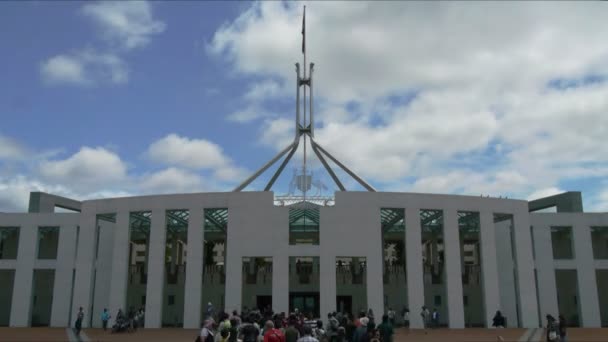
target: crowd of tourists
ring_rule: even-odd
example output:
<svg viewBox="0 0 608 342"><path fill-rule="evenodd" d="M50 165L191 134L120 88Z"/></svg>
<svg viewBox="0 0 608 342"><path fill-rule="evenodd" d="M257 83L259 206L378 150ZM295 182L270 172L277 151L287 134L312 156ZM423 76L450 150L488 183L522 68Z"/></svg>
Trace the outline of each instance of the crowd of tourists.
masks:
<svg viewBox="0 0 608 342"><path fill-rule="evenodd" d="M240 316L236 310L229 314L222 312L216 315L207 315L199 335L195 341L200 342L341 342L391 342L393 338L393 324L388 314L383 315L380 322L377 322L371 309L361 312L355 317L347 313L334 312L328 314L325 326L322 320L313 318L311 314L305 314L296 310L289 314L283 313L275 313L268 308L262 310L244 310Z"/></svg>

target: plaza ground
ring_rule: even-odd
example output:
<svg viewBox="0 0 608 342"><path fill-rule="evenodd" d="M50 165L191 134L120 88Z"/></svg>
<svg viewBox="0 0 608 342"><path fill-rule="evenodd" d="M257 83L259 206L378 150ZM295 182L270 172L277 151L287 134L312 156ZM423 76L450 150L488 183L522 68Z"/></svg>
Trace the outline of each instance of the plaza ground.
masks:
<svg viewBox="0 0 608 342"><path fill-rule="evenodd" d="M446 342L489 342L500 341L499 336L505 341L524 341L535 342L544 341L544 331L539 331L535 334L527 333L527 329L472 329L442 329L429 331L397 329L394 342ZM197 330L189 329L178 329L167 328L163 329L146 329L131 333L111 334L100 329L85 329L84 331L90 342L135 342L139 341L154 342L164 342L168 341L183 342L192 342L195 338ZM65 328L0 328L0 341L7 342L28 342L32 341L43 342L59 342L70 341ZM569 342L593 342L608 341L608 329L582 328L570 328L569 333Z"/></svg>

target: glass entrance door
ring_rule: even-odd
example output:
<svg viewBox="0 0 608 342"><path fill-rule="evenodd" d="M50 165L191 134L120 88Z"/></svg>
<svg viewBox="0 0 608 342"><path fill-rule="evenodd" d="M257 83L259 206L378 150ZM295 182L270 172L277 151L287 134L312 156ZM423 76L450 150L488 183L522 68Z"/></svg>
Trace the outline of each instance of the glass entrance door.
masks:
<svg viewBox="0 0 608 342"><path fill-rule="evenodd" d="M307 315L311 313L314 318L320 318L319 299L319 292L291 292L290 295L290 312L294 312L296 308L297 310Z"/></svg>

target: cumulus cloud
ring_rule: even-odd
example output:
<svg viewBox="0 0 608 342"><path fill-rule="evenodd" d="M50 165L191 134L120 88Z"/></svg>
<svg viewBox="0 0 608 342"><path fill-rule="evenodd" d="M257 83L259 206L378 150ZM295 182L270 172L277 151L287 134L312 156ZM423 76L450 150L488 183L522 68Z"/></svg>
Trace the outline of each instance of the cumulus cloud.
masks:
<svg viewBox="0 0 608 342"><path fill-rule="evenodd" d="M56 55L41 63L40 68L40 73L44 82L50 85L54 85L65 84L83 86L89 86L101 84L125 84L128 80L128 68L122 59L117 55L110 53L100 53L90 49L84 49L73 53Z"/></svg>
<svg viewBox="0 0 608 342"><path fill-rule="evenodd" d="M152 36L163 32L166 28L166 24L159 20L153 18L152 9L150 3L146 1L101 1L84 5L82 9L83 14L93 19L98 26L105 38L126 49L131 49L146 46L150 41Z"/></svg>
<svg viewBox="0 0 608 342"><path fill-rule="evenodd" d="M601 144L608 129L608 81L608 42L596 33L608 29L600 3L562 3L550 6L545 3L505 3L359 2L346 8L338 3L316 2L307 7L307 48L310 61L315 61L316 137L327 149L360 174L383 184L403 184L405 178L414 180L403 186L404 190L470 193L513 194L524 198L538 189L559 188L560 181L571 178L607 176L608 162L606 144ZM269 2L254 3L236 19L218 29L208 47L209 54L219 57L244 77L273 80L279 84L292 84L295 78L292 63L301 60L300 45L301 4ZM293 136L291 118L265 118L259 141L279 150ZM242 96L260 100L274 96L272 91L254 92L255 83Z"/></svg>
<svg viewBox="0 0 608 342"><path fill-rule="evenodd" d="M195 192L204 190L202 179L199 175L189 171L172 167L160 171L143 176L141 182L141 190L145 193L172 193Z"/></svg>
<svg viewBox="0 0 608 342"><path fill-rule="evenodd" d="M26 157L27 149L19 143L13 139L4 135L0 134L0 160L4 159L9 160L17 160L22 159Z"/></svg>
<svg viewBox="0 0 608 342"><path fill-rule="evenodd" d="M39 167L39 172L42 177L58 184L66 184L75 189L81 190L98 189L100 185L111 185L123 181L127 176L127 166L117 154L104 148L100 147L93 148L84 146L78 152L65 159L43 161Z"/></svg>
<svg viewBox="0 0 608 342"><path fill-rule="evenodd" d="M246 170L235 165L231 158L226 155L220 146L210 141L203 139L192 139L174 134L170 134L156 141L151 144L146 152L147 157L151 160L162 164L201 170L207 170L212 172L213 178L217 181L238 181L246 175Z"/></svg>

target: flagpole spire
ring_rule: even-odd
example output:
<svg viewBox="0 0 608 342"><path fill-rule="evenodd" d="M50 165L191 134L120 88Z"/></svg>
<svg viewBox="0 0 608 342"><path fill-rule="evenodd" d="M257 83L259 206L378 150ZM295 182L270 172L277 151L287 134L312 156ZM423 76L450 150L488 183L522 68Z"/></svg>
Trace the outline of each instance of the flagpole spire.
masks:
<svg viewBox="0 0 608 342"><path fill-rule="evenodd" d="M300 68L300 62L295 63L297 77L296 81L297 89L296 95L295 130L295 137L293 142L282 150L272 159L259 169L255 173L234 189L236 192L241 191L250 184L279 160L285 157L265 187L263 191L270 191L273 185L280 175L295 153L299 146L300 138L303 138L304 143L303 150L303 161L300 175L294 174L295 187L302 191L304 202L306 201L307 191L312 187L312 172L308 176L307 169L307 140L309 139L312 150L336 184L340 191L346 191L346 189L330 166L325 158L327 158L353 178L357 182L369 191L375 191L375 189L354 173L322 147L314 140L314 128L312 78L314 63L307 65L306 44L306 23L305 19L306 11L306 7L304 4L303 8L302 31L301 29L302 39L303 68ZM307 109L307 93L310 93L308 104L308 112ZM299 98L302 93L303 101Z"/></svg>

